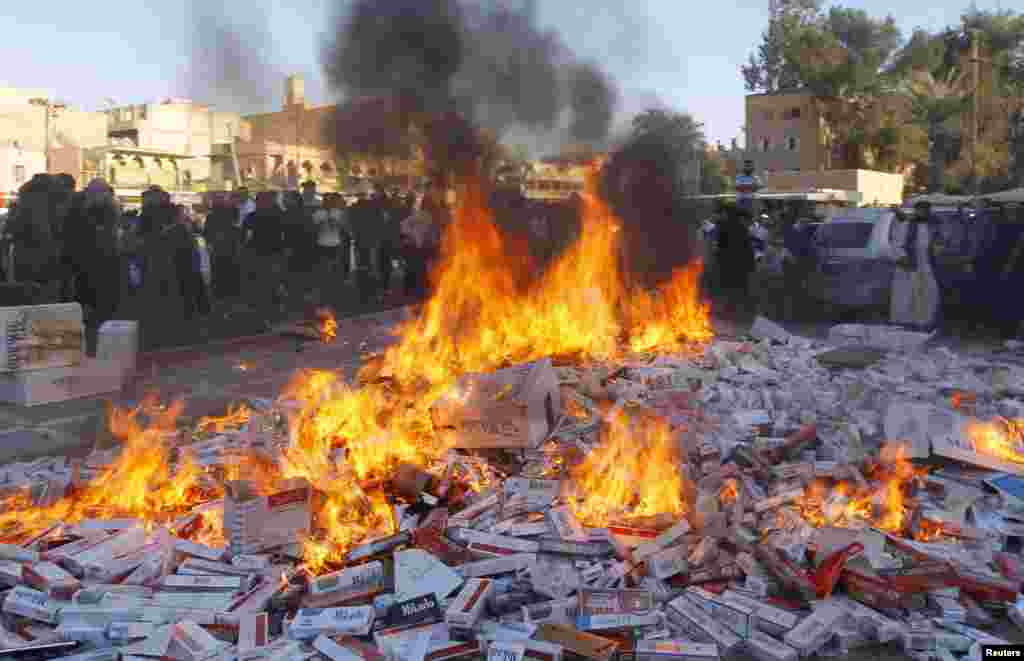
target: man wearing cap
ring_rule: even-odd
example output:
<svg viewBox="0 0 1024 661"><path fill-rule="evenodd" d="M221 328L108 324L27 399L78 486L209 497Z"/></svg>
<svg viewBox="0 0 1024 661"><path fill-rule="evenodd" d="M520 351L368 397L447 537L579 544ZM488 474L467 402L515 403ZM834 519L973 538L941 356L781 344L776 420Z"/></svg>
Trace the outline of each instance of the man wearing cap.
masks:
<svg viewBox="0 0 1024 661"><path fill-rule="evenodd" d="M927 201L915 203L913 215L896 221L894 246L898 256L892 284L890 307L890 322L921 331L931 331L938 325L941 305L940 291L932 266L932 232L929 225L931 206Z"/></svg>

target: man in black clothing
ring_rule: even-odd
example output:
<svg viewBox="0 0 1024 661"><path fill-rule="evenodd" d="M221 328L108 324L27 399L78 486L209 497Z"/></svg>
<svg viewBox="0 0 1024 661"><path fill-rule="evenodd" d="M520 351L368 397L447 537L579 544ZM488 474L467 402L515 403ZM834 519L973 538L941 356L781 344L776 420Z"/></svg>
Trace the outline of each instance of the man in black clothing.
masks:
<svg viewBox="0 0 1024 661"><path fill-rule="evenodd" d="M266 303L269 297L272 302L279 302L283 296L282 274L284 265L285 229L283 214L277 204L274 193L261 191L256 198L257 209L247 218L248 229L251 233L245 252L246 276L244 289L247 297L252 304Z"/></svg>
<svg viewBox="0 0 1024 661"><path fill-rule="evenodd" d="M216 197L212 202L213 206L204 226L204 235L212 252L213 284L215 295L220 299L239 295L239 257L241 237L238 221L239 209L230 203L228 199L223 197Z"/></svg>
<svg viewBox="0 0 1024 661"><path fill-rule="evenodd" d="M744 209L731 209L719 226L717 263L719 268L719 280L726 298L726 308L731 310L737 316L749 303L749 280L755 266L755 255L748 225L749 215Z"/></svg>

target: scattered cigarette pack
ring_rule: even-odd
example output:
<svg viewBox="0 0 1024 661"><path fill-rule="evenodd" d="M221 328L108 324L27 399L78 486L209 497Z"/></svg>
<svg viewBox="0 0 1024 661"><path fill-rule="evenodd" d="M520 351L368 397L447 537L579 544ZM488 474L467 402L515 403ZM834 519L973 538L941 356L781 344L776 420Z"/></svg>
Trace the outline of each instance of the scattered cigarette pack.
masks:
<svg viewBox="0 0 1024 661"><path fill-rule="evenodd" d="M467 581L448 607L445 614L445 621L450 627L468 629L473 628L483 612L487 602L495 590L494 582L490 579L480 578L474 578Z"/></svg>
<svg viewBox="0 0 1024 661"><path fill-rule="evenodd" d="M467 545L470 551L490 557L497 557L521 553L536 553L540 550L538 542L504 535L498 535L465 528L458 531L459 536L457 540Z"/></svg>
<svg viewBox="0 0 1024 661"><path fill-rule="evenodd" d="M309 582L309 601L318 606L327 606L333 604L341 604L370 598L385 591L387 580L384 565L380 560L371 562L320 576Z"/></svg>
<svg viewBox="0 0 1024 661"><path fill-rule="evenodd" d="M732 652L742 643L742 639L730 629L720 624L710 615L706 612L687 595L683 595L668 603L667 614L669 621L679 627L688 635L692 636L699 642L717 643L721 653L726 655Z"/></svg>
<svg viewBox="0 0 1024 661"><path fill-rule="evenodd" d="M356 606L352 607L324 608L303 608L298 610L288 629L289 637L296 640L304 640L313 639L322 634L342 634L360 636L368 634L373 624L375 612L373 606Z"/></svg>
<svg viewBox="0 0 1024 661"><path fill-rule="evenodd" d="M636 627L652 626L658 624L661 616L657 613L652 612L643 614L629 613L622 613L591 615L580 615L575 622L578 629L586 631L606 629L618 629Z"/></svg>
<svg viewBox="0 0 1024 661"><path fill-rule="evenodd" d="M585 542L589 540L589 535L584 528L568 505L564 505L548 510L548 518L562 540L576 542Z"/></svg>
<svg viewBox="0 0 1024 661"><path fill-rule="evenodd" d="M697 643L685 640L641 640L636 642L634 650L635 661L716 661L720 658L716 644Z"/></svg>
<svg viewBox="0 0 1024 661"><path fill-rule="evenodd" d="M137 552L146 545L146 533L144 529L139 527L122 530L110 536L104 541L66 559L66 563L72 571L80 575L102 575L107 573L105 565L111 564L114 559Z"/></svg>
<svg viewBox="0 0 1024 661"><path fill-rule="evenodd" d="M522 606L522 616L524 621L534 624L552 623L565 625L575 623L579 613L579 604L577 596L564 599L529 604Z"/></svg>
<svg viewBox="0 0 1024 661"><path fill-rule="evenodd" d="M517 495L524 495L529 502L535 504L546 504L559 496L561 488L561 482L557 480L548 480L517 477L509 477L505 482L504 486L506 497Z"/></svg>
<svg viewBox="0 0 1024 661"><path fill-rule="evenodd" d="M449 641L431 645L425 658L425 661L449 661L466 660L466 661L478 659L484 652L483 644L478 640L471 641Z"/></svg>
<svg viewBox="0 0 1024 661"><path fill-rule="evenodd" d="M537 553L519 553L501 557L467 563L454 568L463 578L477 578L522 571L534 565L537 558Z"/></svg>
<svg viewBox="0 0 1024 661"><path fill-rule="evenodd" d="M784 635L784 642L799 651L802 657L813 654L822 648L832 635L837 625L850 616L848 611L837 603L832 601L825 601L818 605L810 615L799 623L796 627Z"/></svg>
<svg viewBox="0 0 1024 661"><path fill-rule="evenodd" d="M606 590L584 589L579 591L579 598L580 616L587 616L621 614L646 614L651 612L655 606L653 595L647 590Z"/></svg>
<svg viewBox="0 0 1024 661"><path fill-rule="evenodd" d="M193 621L184 620L173 625L171 632L170 644L168 649L172 656L187 661L204 661L212 658L220 653L226 645Z"/></svg>
<svg viewBox="0 0 1024 661"><path fill-rule="evenodd" d="M22 586L18 586L8 592L2 607L3 612L50 624L57 623L57 609L48 596L43 592Z"/></svg>
<svg viewBox="0 0 1024 661"><path fill-rule="evenodd" d="M0 544L0 560L4 560L21 563L36 563L40 561L40 555L38 552L24 548L20 546L9 544Z"/></svg>
<svg viewBox="0 0 1024 661"><path fill-rule="evenodd" d="M544 624L537 628L535 638L540 641L555 644L576 656L591 661L613 661L619 649L619 643L613 640L592 634L578 631L572 627L552 624Z"/></svg>
<svg viewBox="0 0 1024 661"><path fill-rule="evenodd" d="M225 552L221 549L217 549L213 548L186 540L176 539L174 545L174 550L180 554L215 562L222 560Z"/></svg>
<svg viewBox="0 0 1024 661"><path fill-rule="evenodd" d="M221 575L245 577L250 576L251 572L245 569L239 568L231 564L197 558L189 558L180 564L177 569L177 573L183 574L200 575Z"/></svg>
<svg viewBox="0 0 1024 661"><path fill-rule="evenodd" d="M259 613L247 613L239 616L239 629L237 647L239 660L243 661L260 648L267 646L269 642L269 615L264 611Z"/></svg>
<svg viewBox="0 0 1024 661"><path fill-rule="evenodd" d="M720 596L698 587L689 587L686 591L687 596L691 597L691 601L707 612L742 638L748 638L753 627L756 619L755 610L738 601L724 599Z"/></svg>
<svg viewBox="0 0 1024 661"><path fill-rule="evenodd" d="M646 565L656 579L667 579L678 574L686 573L689 568L687 559L688 555L686 546L673 546L665 549L654 554L647 558Z"/></svg>
<svg viewBox="0 0 1024 661"><path fill-rule="evenodd" d="M801 620L801 616L794 612L777 607L740 594L733 590L727 590L719 598L725 602L743 605L752 610L754 614L753 628L773 636L782 636L787 632L793 629Z"/></svg>
<svg viewBox="0 0 1024 661"><path fill-rule="evenodd" d="M52 562L40 562L35 564L22 566L22 578L25 584L48 595L52 598L62 600L70 600L75 592L81 587L79 581L71 574Z"/></svg>
<svg viewBox="0 0 1024 661"><path fill-rule="evenodd" d="M154 633L155 628L152 623L144 622L111 622L107 628L107 636L111 641L124 643L133 641L146 639Z"/></svg>
<svg viewBox="0 0 1024 661"><path fill-rule="evenodd" d="M161 581L160 586L162 590L169 590L187 592L214 592L237 593L242 591L246 583L242 577L236 576L188 575L166 575Z"/></svg>
<svg viewBox="0 0 1024 661"><path fill-rule="evenodd" d="M800 656L797 650L767 634L760 631L754 631L745 642L745 650L758 661L798 661Z"/></svg>

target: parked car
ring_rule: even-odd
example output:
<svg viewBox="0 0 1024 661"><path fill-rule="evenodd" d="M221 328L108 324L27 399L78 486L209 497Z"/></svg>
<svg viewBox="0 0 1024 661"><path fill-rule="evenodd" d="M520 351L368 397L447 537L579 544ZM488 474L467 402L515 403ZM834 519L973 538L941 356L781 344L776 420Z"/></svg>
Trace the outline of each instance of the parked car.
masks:
<svg viewBox="0 0 1024 661"><path fill-rule="evenodd" d="M808 279L808 291L811 298L827 304L857 308L864 308L888 305L896 256L896 252L892 244L892 231L896 215L892 209L862 208L845 210L817 228L813 240L816 268Z"/></svg>

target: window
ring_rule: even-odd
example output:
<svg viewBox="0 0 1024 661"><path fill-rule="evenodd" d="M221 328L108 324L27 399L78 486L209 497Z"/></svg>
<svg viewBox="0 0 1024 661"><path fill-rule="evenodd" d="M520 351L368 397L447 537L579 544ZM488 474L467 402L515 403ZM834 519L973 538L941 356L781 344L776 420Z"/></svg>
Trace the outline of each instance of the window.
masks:
<svg viewBox="0 0 1024 661"><path fill-rule="evenodd" d="M793 119L799 119L801 116L801 108L797 107L790 110L790 118Z"/></svg>
<svg viewBox="0 0 1024 661"><path fill-rule="evenodd" d="M797 151L799 147L799 138L791 136L787 138L787 147L788 151Z"/></svg>
<svg viewBox="0 0 1024 661"><path fill-rule="evenodd" d="M24 165L15 165L13 168L13 174L15 183L19 186L25 182L26 178L26 170Z"/></svg>
<svg viewBox="0 0 1024 661"><path fill-rule="evenodd" d="M125 109L122 114L123 121L132 121L133 117L133 111L130 109Z"/></svg>

